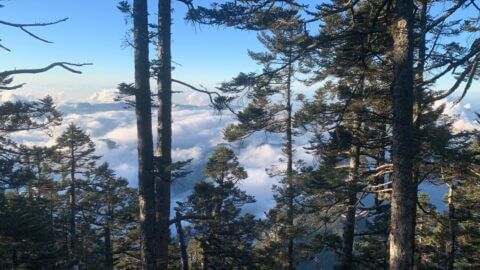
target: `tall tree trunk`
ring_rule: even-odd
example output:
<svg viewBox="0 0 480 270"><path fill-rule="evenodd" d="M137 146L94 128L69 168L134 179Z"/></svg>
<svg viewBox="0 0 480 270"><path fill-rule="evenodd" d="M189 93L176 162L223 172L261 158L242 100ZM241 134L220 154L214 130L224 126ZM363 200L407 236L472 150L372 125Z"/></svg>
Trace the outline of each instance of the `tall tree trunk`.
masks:
<svg viewBox="0 0 480 270"><path fill-rule="evenodd" d="M414 128L413 133L414 153L420 153L421 149L417 135L421 133L421 127L424 102L424 87L423 87L425 67L426 57L426 36L428 5L428 0L422 0L420 4L420 17L419 26L421 33L418 39L418 55L417 66L415 71L414 102L414 110L413 114ZM420 166L421 160L417 158L412 161L414 162L413 169L413 180L415 188L414 193L414 210L416 214L416 206L418 202L418 187L420 180ZM415 235L415 231L417 224L416 217L413 222L413 228L414 232L412 241L414 246L413 250L414 254L412 264L414 269L418 269L418 266L421 261L421 256L417 246Z"/></svg>
<svg viewBox="0 0 480 270"><path fill-rule="evenodd" d="M155 196L154 162L153 149L152 126L151 101L151 96L149 80L150 76L149 51L148 23L147 0L135 0L133 8L134 26L134 44L135 66L135 106L137 122L138 152L138 175L140 218L141 258L142 269L155 269Z"/></svg>
<svg viewBox="0 0 480 270"><path fill-rule="evenodd" d="M10 269L15 270L17 269L18 260L17 262L17 252L15 248L14 248L12 252L12 268Z"/></svg>
<svg viewBox="0 0 480 270"><path fill-rule="evenodd" d="M386 160L385 156L386 152L383 148L379 150L376 161L376 167L379 167L386 164ZM380 175L375 177L374 181L374 185L377 186L381 185L385 183L385 177L384 175ZM377 207L381 205L384 200L384 198L380 196L380 195L377 191L375 194L375 206ZM382 125L382 130L382 135L386 133L387 132L383 132L384 131L386 130L386 125Z"/></svg>
<svg viewBox="0 0 480 270"><path fill-rule="evenodd" d="M288 62L286 92L286 113L287 111L286 120L286 137L285 152L287 156L287 185L288 207L287 221L288 231L288 252L287 250L288 269L291 270L295 269L294 254L294 191L293 158L293 147L292 124L292 103L291 98L292 94L291 89L291 82L293 70L292 61L292 53L290 49L289 57Z"/></svg>
<svg viewBox="0 0 480 270"><path fill-rule="evenodd" d="M203 259L202 270L208 270L209 263L207 255L205 251L205 245L203 241L200 246L201 246L203 258L201 259Z"/></svg>
<svg viewBox="0 0 480 270"><path fill-rule="evenodd" d="M346 218L343 230L343 244L342 248L343 254L341 264L341 270L347 270L352 269L353 253L354 236L355 232L356 216L357 192L356 186L358 182L358 177L360 158L360 150L358 145L352 145L349 152L350 159L349 162L349 174L347 186L348 191L348 195L347 208ZM355 118L353 125L354 132L360 128L360 122Z"/></svg>
<svg viewBox="0 0 480 270"><path fill-rule="evenodd" d="M189 265L188 258L187 247L185 241L185 237L182 225L180 220L179 218L176 222L176 228L178 236L181 254L182 264L182 269L185 270L189 270ZM179 217L178 213L177 212L177 217Z"/></svg>
<svg viewBox="0 0 480 270"><path fill-rule="evenodd" d="M109 207L107 211L107 219L105 223L104 231L105 251L105 269L108 270L113 270L114 263L113 252L111 234L111 218L113 215L111 212L111 207Z"/></svg>
<svg viewBox="0 0 480 270"><path fill-rule="evenodd" d="M111 238L111 230L109 225L107 225L104 230L105 251L105 269L113 270L114 261L113 258L113 254Z"/></svg>
<svg viewBox="0 0 480 270"><path fill-rule="evenodd" d="M453 182L448 185L449 188L447 201L448 203L448 210L449 208L448 214L449 222L448 226L449 232L449 238L447 242L447 251L446 249L447 257L447 270L454 270L455 255L456 237L456 229L455 210L454 201L453 203L454 189L455 187Z"/></svg>
<svg viewBox="0 0 480 270"><path fill-rule="evenodd" d="M396 18L392 32L394 43L393 53L394 73L394 81L392 89L393 117L393 145L392 149L393 171L391 210L390 249L390 270L403 270L412 269L414 241L414 224L416 213L415 194L415 184L412 177L413 161L413 95L413 21L413 13L414 7L413 0L396 0Z"/></svg>
<svg viewBox="0 0 480 270"><path fill-rule="evenodd" d="M413 194L413 198L415 214L415 217L412 224L413 229L413 233L411 241L413 242L413 250L412 265L412 269L418 269L418 268L420 261L420 253L418 249L418 245L419 243L420 245L420 238L418 243L417 245L417 240L416 233L417 221L416 210L417 212L418 194L418 187L420 180L420 170L418 164L415 164L414 168L413 169L413 180L415 188ZM419 152L419 148L414 148L418 150Z"/></svg>
<svg viewBox="0 0 480 270"><path fill-rule="evenodd" d="M159 0L158 13L158 56L159 66L157 78L158 88L158 102L157 143L156 149L157 163L159 174L156 179L157 220L158 224L157 242L158 246L158 252L157 269L168 269L168 247L170 234L169 225L170 214L171 180L171 166L172 160L171 156L172 138L172 118L171 113L172 109L171 62L171 0Z"/></svg>
<svg viewBox="0 0 480 270"><path fill-rule="evenodd" d="M70 150L72 155L70 156L71 160L70 176L69 205L70 211L69 215L70 237L69 247L70 257L70 265L73 270L79 269L78 260L79 260L78 255L77 239L76 228L76 219L75 221L76 213L76 178L75 180L76 169L75 165L76 163L75 159L74 150L72 146Z"/></svg>

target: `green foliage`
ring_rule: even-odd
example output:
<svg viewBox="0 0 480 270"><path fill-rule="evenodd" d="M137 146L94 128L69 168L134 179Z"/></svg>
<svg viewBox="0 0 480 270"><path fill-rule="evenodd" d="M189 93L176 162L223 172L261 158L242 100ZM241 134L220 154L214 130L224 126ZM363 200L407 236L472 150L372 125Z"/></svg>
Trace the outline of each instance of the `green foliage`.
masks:
<svg viewBox="0 0 480 270"><path fill-rule="evenodd" d="M195 231L194 238L199 241L202 255L202 263L217 269L251 269L255 263L253 256L253 244L255 237L255 231L256 219L252 214L242 214L242 206L255 202L253 197L240 190L238 186L239 182L247 177L245 170L239 164L237 158L232 150L220 146L209 159L205 171L206 181L196 184L192 193L184 203L179 203L178 211L187 216L194 216L191 222Z"/></svg>
<svg viewBox="0 0 480 270"><path fill-rule="evenodd" d="M10 264L15 269L33 269L50 268L54 266L56 252L53 246L51 224L48 213L38 202L30 201L23 196L12 193L5 194L0 192L0 249L1 259L0 266L7 268Z"/></svg>
<svg viewBox="0 0 480 270"><path fill-rule="evenodd" d="M214 110L234 112L236 121L223 130L224 139L233 143L260 132L282 136L285 168L269 168L266 173L280 181L273 187L276 204L260 219L244 211L255 199L239 188L248 175L231 148L220 147L208 159L204 173L205 179L194 186L186 201L178 203L177 214L170 222L184 231L191 269L291 269L308 265L315 269L340 267L332 265L347 257L349 246L352 254L352 269L388 269L388 242L392 169L392 88L394 84L393 33L395 1L372 0L317 2L287 0L256 0L210 1L202 7L201 1L180 0L188 9L185 19L197 23L258 31L258 39L266 51L247 53L259 66L258 72L243 72L218 87L219 93L195 89L209 95ZM39 100L3 102L0 107L0 269L69 269L76 264L82 269L141 269L138 195L125 179L117 176L107 162L98 166L94 143L85 131L72 122L52 147L29 147L14 142L10 137L15 131L48 130L60 123L61 117L50 96ZM435 103L464 85L462 98L479 74L480 41L474 40L468 48L456 40L480 29L478 18L458 18L459 11L470 8L479 9L473 1L416 1L414 29L414 66L409 67L415 71L413 131L414 168L412 174L419 190L428 184L447 189L444 207L432 203L427 194L418 194L415 243L415 264L417 269L480 269L480 187L478 179L480 172L478 132L456 132L453 127L454 120L444 115L446 108ZM296 141L301 133L310 139L306 151L314 160L311 165L296 159ZM182 269L182 249L171 237L169 268ZM134 84L120 84L117 100L134 106ZM187 166L191 160L172 163L168 168L173 179L189 176ZM17 89L24 84L14 85L15 71L0 72L0 89ZM438 91L437 81L449 72L456 78L450 89ZM132 1L118 1L117 8L131 21L133 13ZM159 60L150 62L152 78L158 74ZM235 111L231 105L237 100L246 104ZM68 65L59 63L61 67L74 72ZM162 33L151 31L149 38ZM26 29L18 28L41 40ZM20 74L39 71L21 70ZM353 238L353 246L345 242ZM448 13L436 14L446 8ZM10 50L0 43L0 49ZM0 9L6 1L0 0ZM295 92L304 88L306 93Z"/></svg>

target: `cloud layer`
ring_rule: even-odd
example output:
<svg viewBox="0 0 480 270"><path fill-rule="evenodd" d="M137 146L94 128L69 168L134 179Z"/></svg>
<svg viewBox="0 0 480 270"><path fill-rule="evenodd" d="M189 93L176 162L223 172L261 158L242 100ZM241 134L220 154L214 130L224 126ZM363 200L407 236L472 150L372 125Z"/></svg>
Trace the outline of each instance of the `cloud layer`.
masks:
<svg viewBox="0 0 480 270"><path fill-rule="evenodd" d="M136 186L137 176L136 121L134 111L123 104L113 103L114 90L106 90L92 96L86 103L62 102L57 100L59 109L63 114L63 124L59 127L55 127L48 133L40 131L18 132L14 137L17 142L29 145L53 145L56 139L67 125L72 122L85 129L96 144L98 154L103 156L101 160L109 162L118 175L127 178L132 186ZM218 146L227 143L221 138L222 130L233 121L231 115L216 115L201 96L189 95L188 104L182 105L175 105L173 111L173 144L172 155L175 161L194 159L189 169L193 172L184 179L177 179L173 187L174 200L183 200L188 194L194 183L202 180L203 168L209 156ZM263 133L259 133L245 141L229 145L238 155L241 165L246 168L249 176L241 185L242 189L255 196L257 202L245 209L260 216L274 205L272 190L272 185L277 184L279 180L268 176L265 169L274 166L281 168L285 165L279 160L283 158L281 150L281 136L267 136ZM454 126L455 130L473 129L479 127L473 120L474 114L470 104L453 106L445 101L441 101L436 106L446 103L446 113L456 119ZM308 163L312 161L310 156L306 154L302 146L307 145L307 138L297 138L296 142L299 146L296 151L296 158L302 159ZM9 93L0 93L0 102L26 99L24 97ZM156 115L152 116L155 124ZM157 133L152 129L153 134Z"/></svg>
<svg viewBox="0 0 480 270"><path fill-rule="evenodd" d="M94 95L85 102L67 102L57 101L57 107L63 114L63 122L61 126L52 128L49 132L39 131L19 132L14 135L14 139L18 142L27 145L55 145L55 140L69 123L74 123L82 128L89 134L96 145L97 153L102 156L102 161L108 161L117 174L128 179L132 186L137 186L137 168L136 121L134 111L123 104L113 103L114 90L106 90ZM230 115L217 115L200 97L190 96L188 100L190 104L173 106L173 143L172 156L175 161L194 159L189 169L193 172L184 179L178 179L173 186L174 200L181 200L186 197L194 183L202 180L203 168L209 156L218 146L226 143L222 138L222 132L226 125L233 121ZM268 176L265 169L274 164L280 165L279 160L282 155L279 145L265 143L278 141L278 138L267 139L264 135L254 136L247 142L232 145L233 149L238 153L241 165L246 167L249 177L241 184L243 189L256 197L257 201L254 205L249 206L247 210L256 214L261 214L270 208L273 204L273 198L271 187L278 181ZM16 95L1 93L0 102L25 99L30 98ZM154 124L152 132L156 140L155 129L156 112L153 116Z"/></svg>

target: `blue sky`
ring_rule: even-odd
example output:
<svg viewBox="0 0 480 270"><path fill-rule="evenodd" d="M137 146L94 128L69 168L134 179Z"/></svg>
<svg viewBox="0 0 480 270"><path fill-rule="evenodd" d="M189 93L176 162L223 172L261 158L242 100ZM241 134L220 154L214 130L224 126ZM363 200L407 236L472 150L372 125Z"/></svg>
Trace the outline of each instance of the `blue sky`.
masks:
<svg viewBox="0 0 480 270"><path fill-rule="evenodd" d="M101 90L115 88L120 82L133 82L133 54L131 48L124 48L123 41L128 29L123 16L116 8L117 0L7 0L5 8L0 9L0 18L13 22L43 22L69 17L67 22L49 27L30 29L40 36L54 42L54 44L46 44L34 39L16 29L0 26L0 34L3 44L11 48L12 52L0 51L0 70L15 68L40 67L54 61L93 62L94 66L82 68L84 75L71 74L63 70L58 70L35 76L16 76L17 81L29 83L18 93L40 95L61 93L69 99L82 100ZM185 7L180 3L174 0L173 46L173 58L175 65L174 77L194 84L202 84L210 88L222 81L227 80L241 71L254 71L259 69L247 56L247 49L258 51L262 49L258 43L254 32L235 30L230 28L193 25L184 21ZM480 98L477 91L479 84L475 83L467 98L467 102L479 102ZM442 89L451 83L452 78L445 78L438 87ZM157 1L149 1L153 21ZM180 95L177 99L182 100L186 95ZM463 16L468 14L457 14Z"/></svg>
<svg viewBox="0 0 480 270"><path fill-rule="evenodd" d="M33 39L24 33L15 29L0 26L0 34L3 44L11 48L12 52L0 51L0 69L5 69L43 66L53 61L93 62L94 66L82 68L84 75L69 74L62 69L36 76L17 76L16 80L29 83L20 93L41 93L64 92L66 96L78 99L103 89L111 89L121 82L131 82L133 78L133 54L131 48L123 47L123 41L128 28L125 24L124 17L116 8L117 0L84 0L80 1L68 0L12 0L6 2L6 7L0 10L0 18L14 22L37 22L54 20L69 16L68 22L49 27L32 29L38 35L55 43L47 44ZM174 74L176 78L192 83L212 87L217 83L230 78L239 72L258 69L246 54L248 49L260 50L255 33L220 27L196 26L184 21L185 7L174 0L173 49L173 59L176 64ZM149 1L154 16L156 1Z"/></svg>

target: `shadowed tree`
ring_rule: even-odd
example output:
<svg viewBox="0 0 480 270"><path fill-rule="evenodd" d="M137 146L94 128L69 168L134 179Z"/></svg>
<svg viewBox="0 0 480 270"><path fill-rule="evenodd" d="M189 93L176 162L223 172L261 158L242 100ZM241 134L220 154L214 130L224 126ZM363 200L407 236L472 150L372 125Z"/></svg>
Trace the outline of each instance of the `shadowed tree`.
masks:
<svg viewBox="0 0 480 270"><path fill-rule="evenodd" d="M72 122L57 140L56 147L57 154L55 160L58 165L57 171L65 177L68 193L68 199L69 217L68 221L69 231L69 264L70 268L75 270L79 269L79 253L77 229L78 201L78 193L87 183L81 178L91 174L94 168L96 160L100 157L94 155L95 145L87 134Z"/></svg>
<svg viewBox="0 0 480 270"><path fill-rule="evenodd" d="M212 154L207 163L205 170L206 181L197 184L185 203L179 203L177 210L185 216L198 217L191 220L196 233L194 237L200 244L202 252L202 260L203 269L256 269L253 253L253 241L255 237L254 229L256 224L255 216L248 214L241 214L242 206L255 202L253 197L240 190L238 186L247 176L246 171L239 164L237 158L231 149L220 147Z"/></svg>
<svg viewBox="0 0 480 270"><path fill-rule="evenodd" d="M155 187L153 143L152 128L152 108L150 85L149 36L148 9L147 0L134 0L132 8L128 1L120 1L118 7L126 16L133 17L133 27L134 41L133 41L135 69L135 85L121 84L119 88L121 92L132 94L135 96L135 108L137 123L138 178L140 234L142 269L155 269L157 261L156 227L156 202Z"/></svg>
<svg viewBox="0 0 480 270"><path fill-rule="evenodd" d="M171 0L158 0L158 33L157 47L158 67L156 76L157 80L158 108L157 131L156 153L155 157L156 161L156 167L158 174L155 181L156 187L156 215L158 232L156 237L158 257L157 262L157 269L168 269L168 248L170 241L170 221L171 187L172 177L171 173L172 167L172 158L171 154L172 142L172 74L171 37L172 11Z"/></svg>
<svg viewBox="0 0 480 270"><path fill-rule="evenodd" d="M99 235L102 237L103 245L104 269L108 269L112 270L116 264L115 261L118 261L118 256L125 256L125 254L118 248L126 231L131 227L135 226L136 213L132 212L137 210L136 196L134 188L128 188L128 180L116 176L114 171L110 168L108 163L104 163L95 169L91 185L84 197L82 208L85 213L84 220L86 217L88 223L91 224L100 231Z"/></svg>

